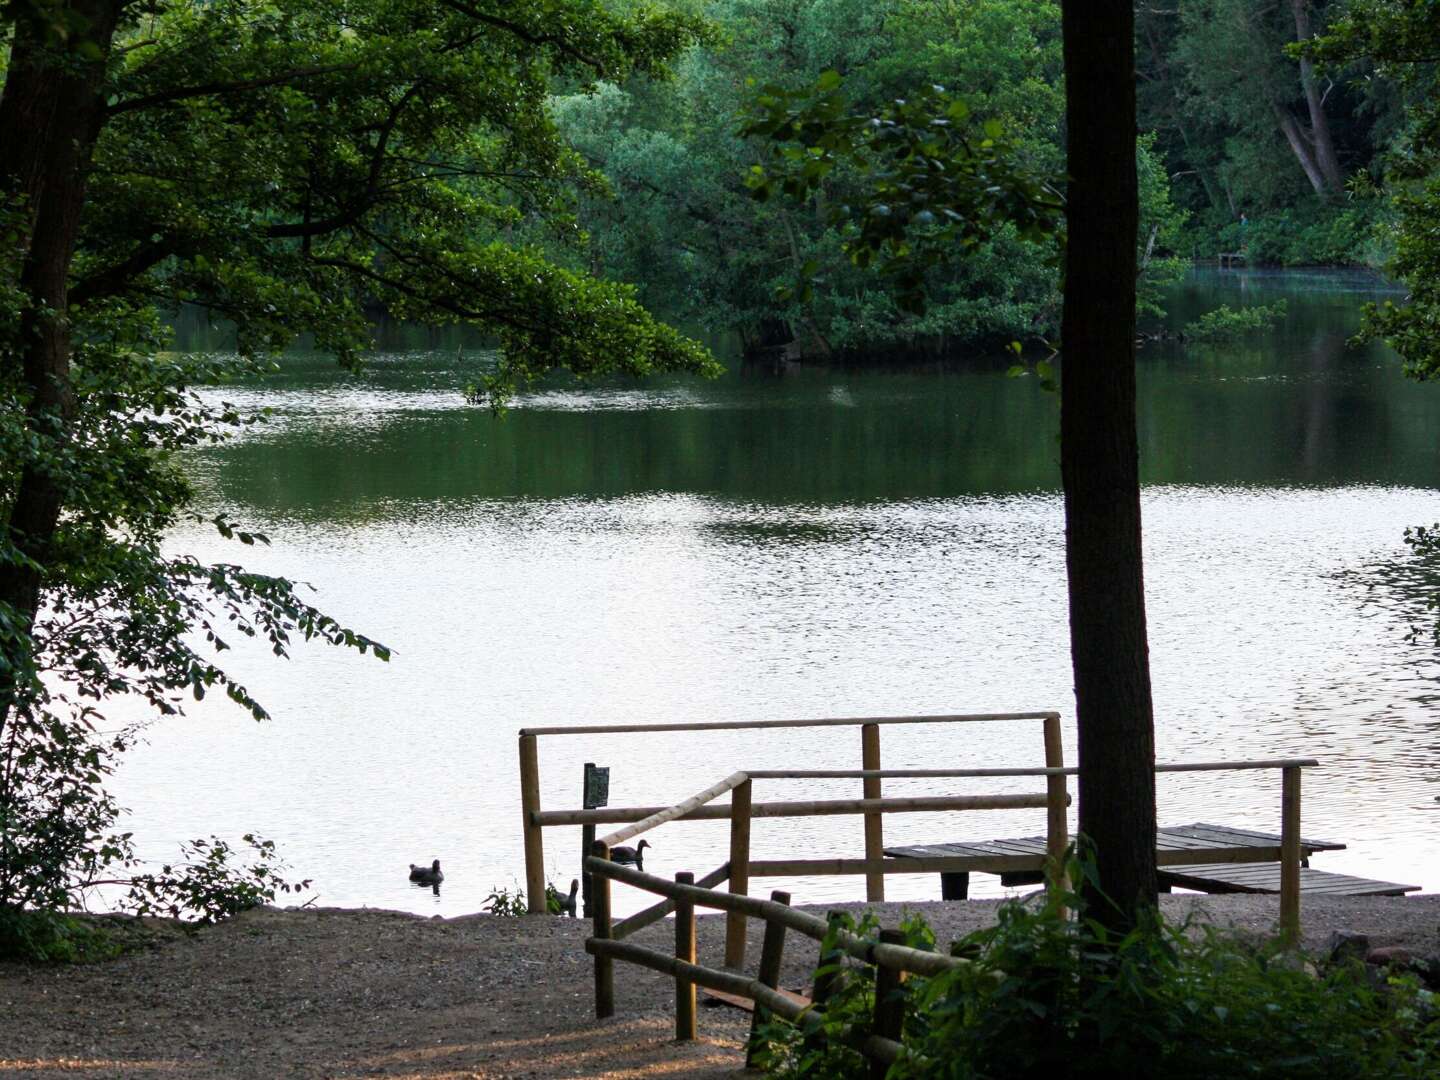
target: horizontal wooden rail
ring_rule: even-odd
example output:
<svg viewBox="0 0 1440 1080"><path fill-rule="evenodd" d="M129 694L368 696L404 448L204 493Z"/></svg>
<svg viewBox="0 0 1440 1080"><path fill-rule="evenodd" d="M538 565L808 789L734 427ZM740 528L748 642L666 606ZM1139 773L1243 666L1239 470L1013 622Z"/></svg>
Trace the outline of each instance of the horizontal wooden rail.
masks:
<svg viewBox="0 0 1440 1080"><path fill-rule="evenodd" d="M612 926L612 936L618 941L664 918L675 910L677 900L668 898L654 905L628 917ZM727 862L699 879L694 883L696 887L711 888L728 880L729 876L729 863Z"/></svg>
<svg viewBox="0 0 1440 1080"><path fill-rule="evenodd" d="M751 779L853 779L876 778L981 778L1079 775L1079 767L1037 767L966 769L890 769L868 770L863 769L803 770L746 770ZM1317 767L1318 760L1308 759L1270 759L1229 762L1207 762L1156 764L1155 772L1189 772L1300 768Z"/></svg>
<svg viewBox="0 0 1440 1080"><path fill-rule="evenodd" d="M754 803L751 809L751 817L792 817L879 813L927 812L945 810L1032 809L1046 806L1046 795L996 794L997 795L898 797L874 800L860 799L823 800ZM546 827L645 820L669 808L633 807L584 810L543 811L534 815L535 824ZM717 806L701 805L666 820L696 821L731 818L731 808L727 803Z"/></svg>
<svg viewBox="0 0 1440 1080"><path fill-rule="evenodd" d="M743 974L712 969L678 960L673 956L636 944L607 939L588 938L585 943L586 951L593 955L603 955L630 962L716 990L750 998L792 1021L798 1021L807 1007Z"/></svg>
<svg viewBox="0 0 1440 1080"><path fill-rule="evenodd" d="M823 1023L823 1013L811 1006L803 1005L763 984L760 980L736 973L707 968L642 946L613 940L591 938L586 940L585 947L590 954L629 962L718 991L751 999L757 1004L808 1030L819 1029ZM902 1049L900 1042L873 1035L857 1034L854 1044L869 1056L890 1065L897 1060Z"/></svg>
<svg viewBox="0 0 1440 1080"><path fill-rule="evenodd" d="M904 874L966 872L991 873L1037 872L1045 869L1047 856L1043 851L1032 854L965 856L899 857L885 858L879 862L880 872L887 875ZM822 858L810 859L755 860L750 863L751 877L832 876L860 875L874 870L869 860L861 858ZM1275 862L1281 860L1281 846L1274 847L1167 850L1156 853L1158 866L1227 863Z"/></svg>
<svg viewBox="0 0 1440 1080"><path fill-rule="evenodd" d="M1028 855L906 857L884 858L877 862L878 870L885 875L958 872L999 873L1041 871L1045 868L1047 856L1043 853ZM866 874L874 868L869 860L862 858L835 858L755 860L750 863L751 876L756 878L802 876L841 876Z"/></svg>
<svg viewBox="0 0 1440 1080"><path fill-rule="evenodd" d="M903 724L948 723L1058 719L1060 713L1052 711L1033 712L832 718L817 718L811 719L643 724L589 725L526 728L519 731L520 736L537 736L595 734L646 733L674 731L745 730L763 729Z"/></svg>
<svg viewBox="0 0 1440 1080"><path fill-rule="evenodd" d="M825 920L782 904L745 895L728 893L675 882L605 860L591 857L586 860L586 869L593 874L619 881L673 899L686 897L699 907L738 913L780 923L815 940L823 939L829 928ZM836 943L849 954L863 961L922 975L934 975L946 970L967 965L968 960L906 947L871 942L847 932L841 932Z"/></svg>
<svg viewBox="0 0 1440 1080"><path fill-rule="evenodd" d="M1191 772L1310 768L1317 767L1319 763L1317 759L1306 758L1302 759L1266 759L1231 762L1207 762L1160 764L1154 767L1156 772ZM1075 775L1080 771L1076 768L1069 771Z"/></svg>
<svg viewBox="0 0 1440 1080"><path fill-rule="evenodd" d="M609 847L613 847L659 825L678 818L747 782L748 776L743 772L738 772L677 804L659 810L626 827L601 839Z"/></svg>

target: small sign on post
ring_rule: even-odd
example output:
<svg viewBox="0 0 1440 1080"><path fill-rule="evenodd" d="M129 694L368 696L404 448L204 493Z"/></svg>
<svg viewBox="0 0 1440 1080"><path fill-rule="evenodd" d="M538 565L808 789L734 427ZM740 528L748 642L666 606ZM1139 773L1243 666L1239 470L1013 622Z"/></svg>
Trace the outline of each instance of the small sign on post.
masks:
<svg viewBox="0 0 1440 1080"><path fill-rule="evenodd" d="M588 761L584 766L583 794L582 805L586 810L608 805L609 787L609 767L599 767ZM595 837L595 824L584 824L582 828L582 885L583 917L591 917L592 879L590 873L584 871L584 861L591 853Z"/></svg>
<svg viewBox="0 0 1440 1080"><path fill-rule="evenodd" d="M598 767L593 763L586 762L584 766L584 782L583 805L586 809L602 807L608 805L609 783L609 767Z"/></svg>

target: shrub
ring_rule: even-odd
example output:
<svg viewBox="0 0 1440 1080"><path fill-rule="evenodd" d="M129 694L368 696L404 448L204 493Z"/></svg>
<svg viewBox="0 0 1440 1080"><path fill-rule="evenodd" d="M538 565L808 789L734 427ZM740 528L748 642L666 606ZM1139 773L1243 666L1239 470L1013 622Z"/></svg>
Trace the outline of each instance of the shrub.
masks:
<svg viewBox="0 0 1440 1080"><path fill-rule="evenodd" d="M1435 1076L1440 1068L1440 1025L1433 996L1408 976L1373 986L1359 963L1319 972L1297 955L1272 947L1252 947L1209 928L1156 922L1116 941L1091 919L1065 919L1051 903L1037 910L1013 901L1000 907L996 925L968 936L951 949L976 961L944 975L905 983L904 1055L886 1074L894 1080L1041 1077L1163 1077L1167 1080L1206 1080L1222 1076L1361 1080ZM874 992L873 975L837 960L832 949L822 948L822 969L831 964L840 979L827 1011L824 1041L777 1020L762 1027L761 1060L772 1077L868 1077L868 1064L840 1042L846 1024L868 1025ZM926 933L917 919L906 926L911 943L922 948ZM857 929L873 932L874 918L865 917Z"/></svg>
<svg viewBox="0 0 1440 1080"><path fill-rule="evenodd" d="M513 890L502 886L495 888L482 904L482 910L493 915L505 917L518 917L527 914L528 906L524 890L515 882ZM547 889L547 908L548 904L548 887Z"/></svg>
<svg viewBox="0 0 1440 1080"><path fill-rule="evenodd" d="M1268 329L1285 316L1287 311L1286 301L1282 299L1273 305L1259 305L1237 308L1221 305L1186 325L1184 329L1184 338L1194 341L1208 341L1225 340L1247 333Z"/></svg>
<svg viewBox="0 0 1440 1080"><path fill-rule="evenodd" d="M1377 266L1384 257L1384 226L1391 216L1387 207L1379 199L1359 198L1340 204L1302 203L1287 209L1258 213L1250 217L1246 225L1213 212L1200 216L1188 229L1189 239L1197 255L1213 256L1220 252L1246 252L1251 265L1292 266Z"/></svg>
<svg viewBox="0 0 1440 1080"><path fill-rule="evenodd" d="M279 894L295 892L310 885L310 880L290 881L284 877L285 864L276 855L274 842L247 834L242 841L249 850L243 863L237 860L238 850L216 837L181 844L181 859L152 871L135 872L118 879L87 878L77 896L94 887L107 886L125 889L115 905L130 915L171 917L197 924L212 923L275 900ZM42 963L71 963L107 959L127 950L140 936L135 933L138 923L135 919L95 918L69 908L0 903L0 958ZM117 851L111 864L137 871L138 861Z"/></svg>

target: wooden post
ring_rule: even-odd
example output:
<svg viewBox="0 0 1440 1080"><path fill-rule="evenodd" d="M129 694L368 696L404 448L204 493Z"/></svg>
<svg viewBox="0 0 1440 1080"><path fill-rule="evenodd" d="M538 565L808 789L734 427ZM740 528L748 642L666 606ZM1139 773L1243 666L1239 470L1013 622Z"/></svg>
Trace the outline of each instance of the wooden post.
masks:
<svg viewBox="0 0 1440 1080"><path fill-rule="evenodd" d="M542 828L533 817L541 811L537 740L533 734L519 736L519 756L528 914L547 914Z"/></svg>
<svg viewBox="0 0 1440 1080"><path fill-rule="evenodd" d="M904 1001L899 992L905 977L904 972L876 964L873 1034L900 1042L903 1027ZM903 933L898 930L882 929L879 934L881 944L903 945L905 940ZM872 1058L869 1069L870 1080L884 1080L889 1065Z"/></svg>
<svg viewBox="0 0 1440 1080"><path fill-rule="evenodd" d="M868 862L877 863L883 859L883 815L877 811L864 815L865 858ZM875 724L864 724L861 729L862 743L862 769L877 770L881 768L880 740L879 726ZM866 871L866 890L868 902L883 902L885 898L884 872L877 867ZM867 799L881 799L882 785L880 778L867 778L863 779L863 796Z"/></svg>
<svg viewBox="0 0 1440 1080"><path fill-rule="evenodd" d="M614 1015L614 962L612 958L595 954L595 1011L597 1019L604 1019ZM594 912L593 936L598 939L612 939L611 908L611 879L607 876L593 874L592 891L592 905ZM596 841L592 853L597 858L609 861L609 847L602 841Z"/></svg>
<svg viewBox="0 0 1440 1080"><path fill-rule="evenodd" d="M940 873L942 900L966 900L968 896L969 872L961 871L954 871Z"/></svg>
<svg viewBox="0 0 1440 1080"><path fill-rule="evenodd" d="M603 806L608 800L608 767L602 770L597 769L593 762L585 762L583 769L582 792L582 806L588 810ZM596 836L596 825L588 822L582 825L581 894L583 905L583 917L591 917L591 876L584 868L586 859L591 853ZM598 803L591 797L600 793L591 789L600 786L592 782L598 774L603 774L603 796Z"/></svg>
<svg viewBox="0 0 1440 1080"><path fill-rule="evenodd" d="M732 790L731 798L730 863L729 890L732 894L748 895L752 793L753 782L747 779ZM743 967L746 947L747 920L743 913L729 911L727 918L724 964L727 968L738 969Z"/></svg>
<svg viewBox="0 0 1440 1080"><path fill-rule="evenodd" d="M581 891L582 909L581 916L590 917L592 913L591 908L592 875L583 869L585 864L584 860L593 850L596 828L595 824L584 824L582 828L582 868L581 877L582 887Z"/></svg>
<svg viewBox="0 0 1440 1080"><path fill-rule="evenodd" d="M1292 766L1282 769L1282 828L1281 851L1280 927L1282 940L1290 944L1298 944L1300 929L1300 883L1301 767Z"/></svg>
<svg viewBox="0 0 1440 1080"><path fill-rule="evenodd" d="M675 1020L677 1041L694 1041L697 1037L697 993L695 984L677 975L675 982ZM675 900L675 955L678 960L694 965L697 961L695 909L693 900L683 897ZM675 873L675 881L680 884L693 885L695 880L692 872L683 871Z"/></svg>
<svg viewBox="0 0 1440 1080"><path fill-rule="evenodd" d="M760 983L772 989L778 988L783 956L784 939L786 931L784 924L774 921L767 921L762 946L762 950L757 978ZM769 1015L768 1009L762 1017L762 1008L757 1001L752 1014L752 1025L746 1053L746 1068L754 1068L754 1059L758 1048L757 1035L760 1026ZM770 896L771 901L788 906L791 900L790 894L781 890L773 890Z"/></svg>
<svg viewBox="0 0 1440 1080"><path fill-rule="evenodd" d="M1047 776L1047 853L1046 882L1051 890L1065 891L1069 885L1065 871L1065 853L1069 843L1067 816L1067 778L1063 775ZM1064 768L1064 757L1059 716L1050 714L1043 722L1045 761L1047 768Z"/></svg>

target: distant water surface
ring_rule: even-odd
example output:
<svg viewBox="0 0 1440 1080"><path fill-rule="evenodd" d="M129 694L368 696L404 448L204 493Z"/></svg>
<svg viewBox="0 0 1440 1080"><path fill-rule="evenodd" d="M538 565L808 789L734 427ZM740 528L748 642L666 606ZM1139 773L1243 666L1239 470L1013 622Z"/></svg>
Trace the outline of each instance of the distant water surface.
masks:
<svg viewBox="0 0 1440 1080"><path fill-rule="evenodd" d="M324 358L292 356L273 380L211 392L273 413L236 442L188 458L205 502L267 532L272 548L241 551L198 528L175 533L174 550L249 564L311 583L318 604L396 650L391 664L317 646L284 663L242 647L233 666L275 715L260 726L208 699L184 719L157 724L116 780L147 856L170 857L178 838L257 831L278 841L321 905L371 905L447 915L477 910L492 890L522 881L515 732L524 726L1059 708L1073 760L1055 397L991 361L903 370L736 372L722 379L549 387L523 396L501 418L462 403L476 353L447 338L392 341L361 375L341 374ZM1386 350L1346 346L1371 279L1337 274L1204 273L1178 290L1171 317L1180 324L1217 303L1289 303L1275 331L1223 346L1148 346L1139 367L1148 599L1159 752L1164 761L1313 755L1323 763L1305 778L1304 832L1352 844L1315 866L1440 888L1440 665L1430 631L1439 569L1413 562L1401 538L1406 527L1440 520L1437 389L1406 382ZM545 805L578 806L582 762L610 765L614 805L676 802L740 767L859 767L859 732L846 729L550 739L540 747ZM885 729L886 766L1039 764L1038 723ZM1279 830L1279 776L1223 773L1161 780L1161 823L1208 821ZM758 821L755 857L861 854L860 819L832 817ZM908 844L1042 832L1043 812L888 816L886 840ZM663 826L646 869L706 871L726 857L723 822ZM548 874L563 890L578 869L579 830L546 831ZM757 782L761 800L858 795L856 782ZM1039 789L1030 781L889 783L895 794ZM789 881L798 901L863 896L861 878ZM406 864L441 858L447 877L439 897L406 883ZM892 898L936 898L939 882L930 876L889 878Z"/></svg>

